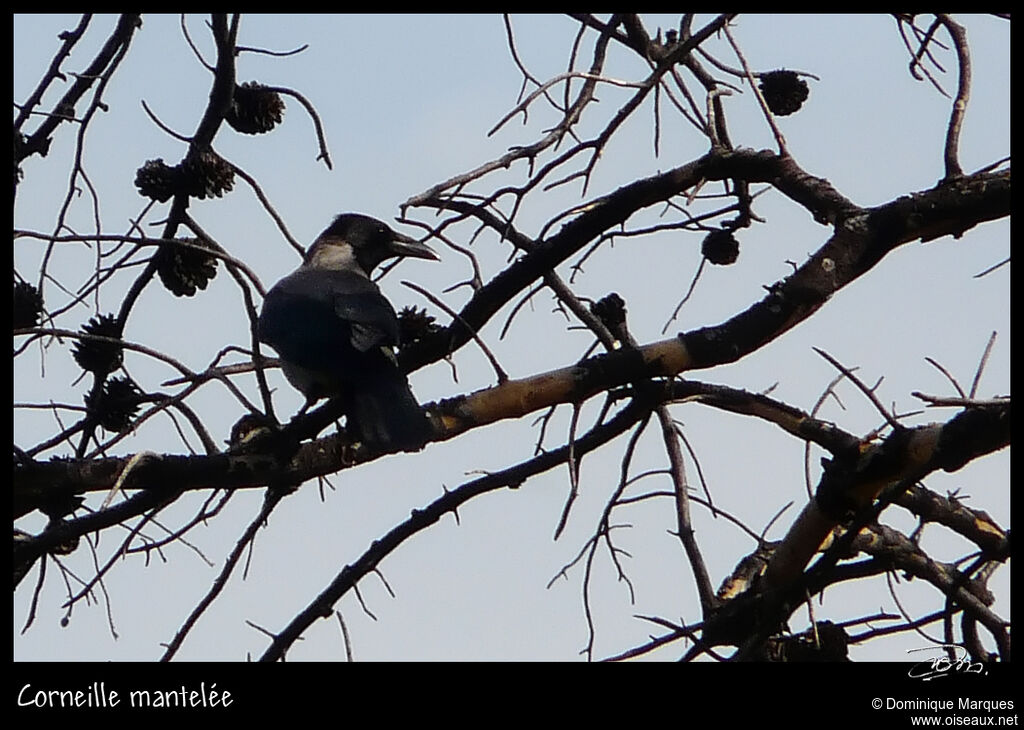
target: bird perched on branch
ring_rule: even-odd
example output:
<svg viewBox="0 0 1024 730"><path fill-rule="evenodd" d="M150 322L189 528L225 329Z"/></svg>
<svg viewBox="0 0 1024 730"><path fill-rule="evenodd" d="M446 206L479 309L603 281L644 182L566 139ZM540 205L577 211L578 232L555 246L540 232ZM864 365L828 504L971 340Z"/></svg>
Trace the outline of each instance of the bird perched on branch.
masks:
<svg viewBox="0 0 1024 730"><path fill-rule="evenodd" d="M340 215L316 238L298 269L277 283L267 294L258 323L258 338L278 352L283 371L289 382L307 398L303 411L322 398L341 398L347 427L353 438L375 448L392 447L405 450L421 448L429 437L431 425L410 389L406 376L398 367L393 347L399 343L399 325L395 310L369 275L385 259L404 256L439 260L433 249L369 216L349 213Z"/></svg>

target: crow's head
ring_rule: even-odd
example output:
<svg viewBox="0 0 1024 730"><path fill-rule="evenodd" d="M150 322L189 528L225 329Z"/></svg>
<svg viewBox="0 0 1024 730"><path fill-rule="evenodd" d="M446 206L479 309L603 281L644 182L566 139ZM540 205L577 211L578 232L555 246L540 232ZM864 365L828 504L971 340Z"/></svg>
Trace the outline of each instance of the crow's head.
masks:
<svg viewBox="0 0 1024 730"><path fill-rule="evenodd" d="M395 231L383 222L362 214L346 213L340 215L320 234L307 253L305 265L317 268L351 268L353 263L369 275L375 267L388 258L407 256L428 259L439 260L438 256L430 247L410 237Z"/></svg>

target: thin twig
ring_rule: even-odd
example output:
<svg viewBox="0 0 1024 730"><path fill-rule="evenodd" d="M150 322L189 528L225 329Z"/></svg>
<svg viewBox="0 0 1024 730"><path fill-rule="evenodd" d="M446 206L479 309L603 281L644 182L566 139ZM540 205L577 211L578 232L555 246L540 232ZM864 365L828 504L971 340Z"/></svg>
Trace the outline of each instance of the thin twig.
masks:
<svg viewBox="0 0 1024 730"><path fill-rule="evenodd" d="M455 320L460 322L469 332L490 362L496 373L497 380L499 384L506 382L510 378L498 362L494 355L478 335L465 321L460 315L427 290L411 282L403 280L401 284L421 294L437 306L441 308Z"/></svg>
<svg viewBox="0 0 1024 730"><path fill-rule="evenodd" d="M970 95L971 77L971 62L965 29L946 14L937 14L937 18L946 28L953 40L957 55L959 68L957 93L953 103L946 138L944 156L947 180L964 176L959 160L959 138Z"/></svg>
<svg viewBox="0 0 1024 730"><path fill-rule="evenodd" d="M853 370L845 367L825 351L816 347L812 347L816 352L825 359L856 385L869 399L891 427L896 430L901 430L904 428L887 410L872 390L853 374Z"/></svg>
<svg viewBox="0 0 1024 730"><path fill-rule="evenodd" d="M722 27L725 34L743 68L747 80L756 97L775 138L779 148L780 155L785 157L789 155L783 135L775 122L774 116L768 106L760 90L755 82L754 78L745 58L740 50L729 29L728 22Z"/></svg>
<svg viewBox="0 0 1024 730"><path fill-rule="evenodd" d="M319 160L322 159L329 170L333 168L330 155L327 148L326 139L321 121L315 107L300 93L290 88L270 86L263 89L267 92L274 92L291 96L296 99L303 105L313 121L320 150L320 155L315 159Z"/></svg>
<svg viewBox="0 0 1024 730"><path fill-rule="evenodd" d="M997 332L993 330L987 343L974 377L968 397L973 400L976 396L982 374L989 358L997 336Z"/></svg>
<svg viewBox="0 0 1024 730"><path fill-rule="evenodd" d="M345 648L346 658L347 662L354 662L350 636L349 632L340 610L336 610L335 614L339 622L341 629Z"/></svg>

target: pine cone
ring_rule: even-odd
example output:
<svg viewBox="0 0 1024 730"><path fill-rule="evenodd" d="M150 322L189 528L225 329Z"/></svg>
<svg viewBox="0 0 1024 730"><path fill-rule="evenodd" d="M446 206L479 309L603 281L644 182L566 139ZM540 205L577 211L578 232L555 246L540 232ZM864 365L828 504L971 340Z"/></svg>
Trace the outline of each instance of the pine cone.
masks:
<svg viewBox="0 0 1024 730"><path fill-rule="evenodd" d="M140 405L144 399L143 394L129 378L110 378L94 398L92 393L86 395L85 402L89 412L105 430L113 432L122 432L130 427Z"/></svg>
<svg viewBox="0 0 1024 730"><path fill-rule="evenodd" d="M224 160L211 150L207 149L197 153L190 152L180 167L185 191L191 196L200 199L219 197L233 189L234 175L233 168Z"/></svg>
<svg viewBox="0 0 1024 730"><path fill-rule="evenodd" d="M398 314L400 345L404 347L428 335L441 330L441 326L436 324L435 318L427 313L425 308L419 310L413 306L405 306Z"/></svg>
<svg viewBox="0 0 1024 730"><path fill-rule="evenodd" d="M204 290L209 282L217 274L217 258L194 248L196 246L212 249L214 245L205 239L193 238L177 238L190 246L161 245L156 255L157 270L164 287L177 296L194 296L197 290Z"/></svg>
<svg viewBox="0 0 1024 730"><path fill-rule="evenodd" d="M739 244L730 230L716 230L708 233L702 244L702 254L710 263L718 265L729 265L737 261L739 250Z"/></svg>
<svg viewBox="0 0 1024 730"><path fill-rule="evenodd" d="M18 329L38 326L43 309L43 299L36 287L27 282L15 282L13 294L13 310L12 314L13 324L13 329Z"/></svg>
<svg viewBox="0 0 1024 730"><path fill-rule="evenodd" d="M231 106L224 120L238 132L245 134L258 134L268 132L281 122L285 106L279 94L256 82L247 82L235 87Z"/></svg>
<svg viewBox="0 0 1024 730"><path fill-rule="evenodd" d="M625 323L626 313L625 302L618 294L614 292L593 303L590 307L591 313L595 315L612 333L617 333L620 327Z"/></svg>
<svg viewBox="0 0 1024 730"><path fill-rule="evenodd" d="M84 339L77 342L72 353L75 360L83 370L102 376L120 367L123 361L122 347L118 344ZM85 334L121 339L116 319L113 315L100 315L91 319L81 328Z"/></svg>
<svg viewBox="0 0 1024 730"><path fill-rule="evenodd" d="M780 116L790 115L800 109L804 101L808 98L809 88L806 82L799 78L795 72L784 70L778 70L762 74L759 86L766 103L773 114Z"/></svg>
<svg viewBox="0 0 1024 730"><path fill-rule="evenodd" d="M180 168L167 166L162 159L158 158L154 160L148 160L137 170L134 183L142 196L147 197L158 202L165 202L175 195L179 190L182 182Z"/></svg>
<svg viewBox="0 0 1024 730"><path fill-rule="evenodd" d="M19 132L15 130L13 134L13 164L14 186L16 188L22 177L22 171L19 166L19 162L24 156L25 136Z"/></svg>

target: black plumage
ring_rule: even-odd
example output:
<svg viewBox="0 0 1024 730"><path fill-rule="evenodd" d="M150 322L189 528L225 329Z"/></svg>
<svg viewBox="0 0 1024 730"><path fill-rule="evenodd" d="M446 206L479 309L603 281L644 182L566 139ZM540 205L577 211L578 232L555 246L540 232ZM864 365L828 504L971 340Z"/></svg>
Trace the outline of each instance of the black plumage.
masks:
<svg viewBox="0 0 1024 730"><path fill-rule="evenodd" d="M268 293L258 323L258 338L278 352L286 378L306 397L307 407L321 398L341 398L347 420L346 426L353 438L375 448L413 449L422 447L430 435L430 424L411 391L406 378L398 367L393 348L399 343L399 323L394 309L370 277L372 270L385 259L400 256L438 259L430 248L372 218L357 214L342 214L311 245L302 266L276 284Z"/></svg>

